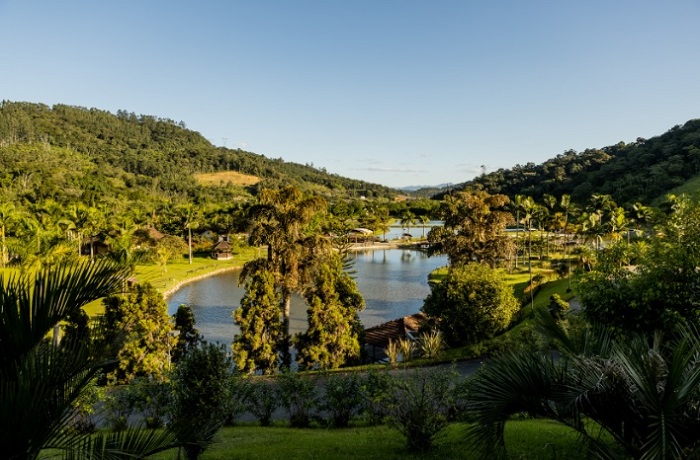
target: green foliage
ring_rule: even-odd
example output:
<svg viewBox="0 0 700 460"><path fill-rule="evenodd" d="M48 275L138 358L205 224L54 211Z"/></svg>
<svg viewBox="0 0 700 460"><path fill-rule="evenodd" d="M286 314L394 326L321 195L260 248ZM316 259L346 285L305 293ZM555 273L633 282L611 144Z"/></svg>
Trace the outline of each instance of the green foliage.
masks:
<svg viewBox="0 0 700 460"><path fill-rule="evenodd" d="M106 329L118 362L116 368L107 375L110 380L118 382L127 382L138 376L149 376L161 380L169 368L169 353L174 343L173 337L169 334L172 328L164 296L149 284L136 284L128 293L110 296L104 299Z"/></svg>
<svg viewBox="0 0 700 460"><path fill-rule="evenodd" d="M478 190L482 189L492 193L502 193L512 197L518 194L529 195L540 201L545 193L556 196L568 194L574 202L583 203L594 193L611 195L615 201L626 206L636 202L649 203L663 196L700 173L700 120L696 119L674 127L664 134L648 139L638 138L636 142L618 144L597 149L592 148L579 152L569 150L538 165L529 163L495 171L478 177L458 188ZM447 193L443 191L438 198Z"/></svg>
<svg viewBox="0 0 700 460"><path fill-rule="evenodd" d="M697 431L700 427L697 410L700 405L700 368L697 361L697 353L700 337L695 329L680 328L665 336L636 334L614 336L604 328L584 329L579 336L571 335L549 314L545 313L539 317L541 327L558 344L562 357L555 361L550 353L516 352L502 355L479 370L470 386L472 417L476 423L470 427L468 440L491 458L500 458L505 454L504 429L507 420L513 415L522 412L559 421L578 431L589 444L592 456L602 458L695 458L700 450ZM609 434L623 452L622 456L600 437L601 432ZM596 423L592 428L587 419Z"/></svg>
<svg viewBox="0 0 700 460"><path fill-rule="evenodd" d="M190 306L183 304L178 307L174 317L174 330L178 332L176 342L172 351L172 360L175 364L186 355L187 350L197 346L202 339L198 331L195 327L196 320Z"/></svg>
<svg viewBox="0 0 700 460"><path fill-rule="evenodd" d="M437 434L448 425L450 412L457 402L455 398L455 389L458 377L455 371L429 369L411 372L394 379L389 409L389 414L391 422L406 438L408 448L422 452L429 450Z"/></svg>
<svg viewBox="0 0 700 460"><path fill-rule="evenodd" d="M214 435L223 424L226 417L226 405L231 374L231 363L223 348L212 344L205 343L190 350L181 362L175 367L172 377L172 402L170 408L170 420L179 442L184 447L186 459L197 459L201 454L213 441Z"/></svg>
<svg viewBox="0 0 700 460"><path fill-rule="evenodd" d="M272 416L278 405L278 396L274 382L266 379L250 379L244 383L245 395L245 403L247 410L257 418L261 426L268 426L271 424Z"/></svg>
<svg viewBox="0 0 700 460"><path fill-rule="evenodd" d="M228 400L226 401L225 408L226 418L224 422L226 426L231 426L236 424L237 418L247 410L250 386L244 375L235 372L228 381Z"/></svg>
<svg viewBox="0 0 700 460"><path fill-rule="evenodd" d="M428 359L434 359L439 357L445 346L441 333L437 330L432 330L434 331L425 332L420 335L419 342L421 357Z"/></svg>
<svg viewBox="0 0 700 460"><path fill-rule="evenodd" d="M484 192L467 193L463 192L446 196L440 207L439 214L444 221L444 225L434 227L428 234L428 240L431 244L431 252L447 254L452 266L464 265L474 261L488 264L494 267L512 251L510 239L504 233L507 224L511 222L513 218L505 208L510 200L504 195L490 195Z"/></svg>
<svg viewBox="0 0 700 460"><path fill-rule="evenodd" d="M259 369L266 374L274 373L277 369L279 358L279 344L282 339L282 324L280 320L280 294L275 290L274 279L270 272L262 271L253 274L246 282L246 291L241 301L241 306L233 312L235 323L240 327L240 333L234 336L232 348L235 363L238 370L244 373L252 373Z"/></svg>
<svg viewBox="0 0 700 460"><path fill-rule="evenodd" d="M99 385L98 382L103 377L97 374L85 387L81 393L72 404L75 415L71 428L78 434L89 434L97 431L97 423L93 416L96 414L96 406L100 403L104 401L105 397L104 387Z"/></svg>
<svg viewBox="0 0 700 460"><path fill-rule="evenodd" d="M400 355L403 362L408 362L413 358L413 354L415 349L414 341L408 338L404 337L399 340L398 345Z"/></svg>
<svg viewBox="0 0 700 460"><path fill-rule="evenodd" d="M398 341L389 340L386 347L384 351L388 358L391 365L394 366L398 363L398 357L400 353L400 346Z"/></svg>
<svg viewBox="0 0 700 460"><path fill-rule="evenodd" d="M361 410L363 400L361 389L361 381L357 374L345 375L331 374L326 378L325 385L325 393L323 399L322 408L328 412L331 425L337 428L343 428L348 426L351 418Z"/></svg>
<svg viewBox="0 0 700 460"><path fill-rule="evenodd" d="M360 355L360 345L359 338L362 328L359 318L359 313L364 307L364 301L354 280L343 269L339 255L331 254L319 267L313 283L306 292L308 327L307 331L297 336L295 342L298 352L297 359L301 367L328 369L337 368L349 362L358 362Z"/></svg>
<svg viewBox="0 0 700 460"><path fill-rule="evenodd" d="M548 311L555 319L559 320L563 320L570 307L569 303L565 301L557 294L553 294L550 298L550 302L548 306Z"/></svg>
<svg viewBox="0 0 700 460"><path fill-rule="evenodd" d="M168 412L168 408L171 402L171 389L169 382L152 378L140 377L131 382L128 386L132 387L135 394L135 410L143 416L147 427L152 429L161 428L165 423Z"/></svg>
<svg viewBox="0 0 700 460"><path fill-rule="evenodd" d="M317 382L312 378L303 376L296 372L290 372L286 371L279 375L276 380L277 384L277 395L279 403L287 412L291 426L302 428L309 426L313 413L319 403L319 397L317 393Z"/></svg>
<svg viewBox="0 0 700 460"><path fill-rule="evenodd" d="M448 345L455 346L470 344L492 337L506 328L510 323L519 307L511 286L504 281L501 272L481 264L472 263L463 267L453 267L442 281L431 285L431 292L424 301L423 310L428 316L435 319L438 327Z"/></svg>
<svg viewBox="0 0 700 460"><path fill-rule="evenodd" d="M326 201L322 197L308 195L294 187L289 186L279 189L261 189L258 203L250 209L250 217L253 224L248 237L250 246L267 245L267 257L253 260L246 263L241 274L242 281L255 272L268 271L274 278L275 286L281 294L282 336L279 342L279 347L283 368L290 369L291 363L289 324L292 292L304 293L319 263L333 252L331 243L322 233L321 222L327 207Z"/></svg>
<svg viewBox="0 0 700 460"><path fill-rule="evenodd" d="M89 303L117 291L128 273L126 269L107 261L57 266L20 277L0 278L0 443L3 447L3 457L10 459L35 459L43 449L54 449L72 458L90 458L95 455L143 457L174 445L169 433L165 432L144 436L130 432L123 435L114 437L106 433L84 436L71 429L78 408L88 399L96 377L110 357L101 331L92 328L89 336L77 335L65 343L47 339L56 326L72 313Z"/></svg>
<svg viewBox="0 0 700 460"><path fill-rule="evenodd" d="M696 325L700 322L699 297L700 277L697 268L700 264L700 246L697 237L700 231L700 205L685 198L675 198L671 215L656 228L655 235L644 242L630 245L621 242L600 252L595 269L581 276L576 287L585 314L590 321L607 325L618 330L651 332L657 329L673 329L678 322L687 321ZM627 267L633 257L636 265L634 269Z"/></svg>
<svg viewBox="0 0 700 460"><path fill-rule="evenodd" d="M373 426L383 423L384 419L388 414L388 408L389 402L392 392L392 387L393 377L389 373L381 371L371 370L365 374L361 382L361 393L363 401L362 406L362 413L366 418L368 423Z"/></svg>

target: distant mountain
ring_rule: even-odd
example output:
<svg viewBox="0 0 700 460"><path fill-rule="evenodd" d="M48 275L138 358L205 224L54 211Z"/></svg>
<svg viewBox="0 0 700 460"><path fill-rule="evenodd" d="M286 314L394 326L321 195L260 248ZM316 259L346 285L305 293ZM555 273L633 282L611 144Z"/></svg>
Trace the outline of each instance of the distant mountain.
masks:
<svg viewBox="0 0 700 460"><path fill-rule="evenodd" d="M454 185L455 184L449 183L445 183L441 184L432 186L427 185L417 186L408 186L400 187L398 190L410 192L415 192L419 190L430 189L443 189L448 188Z"/></svg>

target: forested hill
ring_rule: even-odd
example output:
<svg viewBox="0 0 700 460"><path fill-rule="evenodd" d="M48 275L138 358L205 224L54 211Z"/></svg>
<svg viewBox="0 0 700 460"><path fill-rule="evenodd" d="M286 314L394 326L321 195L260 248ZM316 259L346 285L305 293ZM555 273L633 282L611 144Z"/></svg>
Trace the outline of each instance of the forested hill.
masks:
<svg viewBox="0 0 700 460"><path fill-rule="evenodd" d="M222 171L234 171L255 176L266 186L292 185L330 195L342 196L346 194L393 197L397 192L386 187L346 178L309 166L291 163L240 150L215 147L198 132L188 130L183 122L120 111L115 114L101 110L62 105L47 106L42 104L3 101L0 105L0 184L5 192L11 189L30 199L53 199L60 202L70 198L83 198L98 194L105 199L116 196L138 199L154 194L169 199L176 197L200 201L207 198L223 200L253 191L230 183L220 187L204 186L196 181L194 174Z"/></svg>
<svg viewBox="0 0 700 460"><path fill-rule="evenodd" d="M492 193L502 193L512 197L517 194L529 195L538 200L545 194L557 196L569 193L575 202L585 202L593 194L609 194L618 204L630 204L636 202L648 204L689 180L700 173L700 119L695 119L674 127L664 134L650 139L639 138L633 143L623 143L598 149L589 149L582 152L568 151L539 165L531 163L516 166L511 169L500 169L453 188L460 189L482 187ZM444 195L444 191L436 196Z"/></svg>

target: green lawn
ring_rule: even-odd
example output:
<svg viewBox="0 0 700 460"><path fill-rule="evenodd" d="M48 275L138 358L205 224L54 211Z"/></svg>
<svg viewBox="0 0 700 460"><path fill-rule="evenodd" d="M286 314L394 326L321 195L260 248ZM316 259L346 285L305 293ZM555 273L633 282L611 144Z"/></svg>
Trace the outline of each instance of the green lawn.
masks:
<svg viewBox="0 0 700 460"><path fill-rule="evenodd" d="M307 459L326 459L341 460L345 459L384 460L411 458L422 459L478 459L478 454L463 440L465 424L452 424L440 435L431 451L422 454L408 450L404 439L398 431L387 426L349 428L345 429L297 429L285 427L273 427L265 428L253 426L227 427L219 431L216 442L201 458L205 460L226 460L235 459L258 460L281 458L286 460ZM519 420L506 423L506 445L511 459L569 459L574 460L587 458L585 448L579 443L577 433L569 428L555 422L544 420ZM151 457L155 459L177 459L177 451L170 451Z"/></svg>

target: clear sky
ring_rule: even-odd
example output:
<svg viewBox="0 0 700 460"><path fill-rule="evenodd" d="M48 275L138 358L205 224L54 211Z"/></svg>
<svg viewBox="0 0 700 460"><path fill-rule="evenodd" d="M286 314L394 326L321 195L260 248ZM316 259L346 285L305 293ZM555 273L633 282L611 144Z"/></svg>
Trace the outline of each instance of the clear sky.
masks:
<svg viewBox="0 0 700 460"><path fill-rule="evenodd" d="M391 186L426 185L466 181L482 171L546 160L571 148L578 151L661 134L673 126L700 116L700 2L694 1L380 0L194 1L126 0L110 1L0 0L0 99L93 107L114 112L120 109L182 121L215 144L241 148L271 157L325 168L330 172Z"/></svg>

